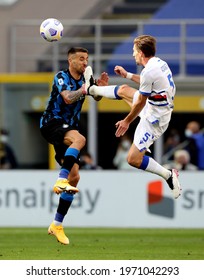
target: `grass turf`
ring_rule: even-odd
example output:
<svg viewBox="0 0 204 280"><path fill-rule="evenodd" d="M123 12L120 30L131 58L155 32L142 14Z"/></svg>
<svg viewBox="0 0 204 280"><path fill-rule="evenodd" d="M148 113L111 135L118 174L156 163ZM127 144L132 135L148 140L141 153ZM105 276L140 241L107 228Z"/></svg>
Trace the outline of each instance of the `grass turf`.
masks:
<svg viewBox="0 0 204 280"><path fill-rule="evenodd" d="M70 244L66 246L57 242L55 236L47 236L47 229L43 228L0 228L0 260L204 260L204 229L153 229L95 228L65 228L65 233L69 236Z"/></svg>

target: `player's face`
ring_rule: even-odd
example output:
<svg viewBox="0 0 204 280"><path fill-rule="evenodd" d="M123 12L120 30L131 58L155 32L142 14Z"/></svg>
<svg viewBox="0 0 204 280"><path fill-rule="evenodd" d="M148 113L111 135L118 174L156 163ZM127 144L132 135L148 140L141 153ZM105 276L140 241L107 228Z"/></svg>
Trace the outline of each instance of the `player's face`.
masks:
<svg viewBox="0 0 204 280"><path fill-rule="evenodd" d="M142 52L136 48L136 45L134 45L133 50L133 56L135 59L137 65L141 65L142 64L141 61L141 54Z"/></svg>
<svg viewBox="0 0 204 280"><path fill-rule="evenodd" d="M69 58L69 64L73 71L74 70L77 74L81 75L83 74L88 63L88 55L87 53L79 52L73 55Z"/></svg>

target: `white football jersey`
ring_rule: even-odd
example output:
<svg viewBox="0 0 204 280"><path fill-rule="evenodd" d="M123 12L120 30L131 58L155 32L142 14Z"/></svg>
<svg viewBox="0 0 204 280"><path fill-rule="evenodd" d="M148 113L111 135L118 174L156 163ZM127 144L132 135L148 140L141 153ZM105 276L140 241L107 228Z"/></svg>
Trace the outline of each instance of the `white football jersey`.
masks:
<svg viewBox="0 0 204 280"><path fill-rule="evenodd" d="M167 63L159 58L157 57L152 57L148 62L142 71L140 75L140 85L139 90L140 94L144 95L148 97L146 105L142 111L141 117L145 117L152 123L159 122L160 126L167 124L170 120L174 104L174 99L176 88L172 77L172 73Z"/></svg>

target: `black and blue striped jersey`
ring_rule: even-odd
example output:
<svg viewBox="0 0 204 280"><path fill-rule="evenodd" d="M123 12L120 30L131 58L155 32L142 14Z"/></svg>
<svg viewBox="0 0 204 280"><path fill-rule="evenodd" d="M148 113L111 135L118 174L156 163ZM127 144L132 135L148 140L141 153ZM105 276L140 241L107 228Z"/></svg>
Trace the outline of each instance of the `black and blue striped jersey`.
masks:
<svg viewBox="0 0 204 280"><path fill-rule="evenodd" d="M82 107L85 97L81 96L77 101L71 104L66 104L63 99L60 93L65 90L71 91L75 91L82 87L82 85L84 82L84 78L83 74L79 80L74 79L71 75L68 69L60 71L55 75L50 96L47 107L42 116L40 122L40 128L46 124L53 119L61 119L70 126L78 129L79 125L81 111Z"/></svg>

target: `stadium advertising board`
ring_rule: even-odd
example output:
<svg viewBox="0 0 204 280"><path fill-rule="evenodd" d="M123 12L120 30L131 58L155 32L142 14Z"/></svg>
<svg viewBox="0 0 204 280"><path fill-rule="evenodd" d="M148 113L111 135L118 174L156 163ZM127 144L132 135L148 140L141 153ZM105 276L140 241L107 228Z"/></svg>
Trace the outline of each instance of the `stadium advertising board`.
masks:
<svg viewBox="0 0 204 280"><path fill-rule="evenodd" d="M70 210L71 212L64 223L65 226L82 227L142 227L185 228L200 228L204 227L203 213L204 213L204 172L199 171L195 172L180 172L180 181L183 189L181 197L175 200L172 196L170 191L165 181L150 173L145 173L142 171L101 171L80 171L81 179L79 185L80 193L76 194L74 201ZM58 171L44 170L24 171L17 170L15 171L0 171L0 209L1 213L0 226L21 226L30 227L35 226L44 227L48 226L54 217L59 197L52 192L52 186L58 176Z"/></svg>

